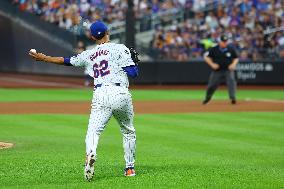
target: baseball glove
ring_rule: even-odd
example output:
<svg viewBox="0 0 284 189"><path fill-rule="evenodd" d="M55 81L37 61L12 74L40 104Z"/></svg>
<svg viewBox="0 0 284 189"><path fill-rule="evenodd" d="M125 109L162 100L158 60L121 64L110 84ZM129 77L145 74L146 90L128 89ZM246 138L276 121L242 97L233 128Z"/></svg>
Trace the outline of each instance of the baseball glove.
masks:
<svg viewBox="0 0 284 189"><path fill-rule="evenodd" d="M135 49L131 47L132 48L129 48L131 55L131 57L134 63L138 64L139 60L140 61L138 56L139 54Z"/></svg>

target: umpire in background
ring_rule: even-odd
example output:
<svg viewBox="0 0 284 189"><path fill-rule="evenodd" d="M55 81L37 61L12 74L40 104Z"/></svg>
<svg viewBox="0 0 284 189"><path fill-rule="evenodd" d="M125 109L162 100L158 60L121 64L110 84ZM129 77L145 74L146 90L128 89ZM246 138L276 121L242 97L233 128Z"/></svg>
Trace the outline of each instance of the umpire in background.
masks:
<svg viewBox="0 0 284 189"><path fill-rule="evenodd" d="M206 93L206 96L203 102L203 104L207 104L211 99L215 91L218 87L221 81L225 78L228 89L230 99L232 104L236 104L236 95L235 97L236 89L236 83L234 71L238 62L238 57L236 52L232 47L228 46L228 37L225 35L221 35L219 39L219 41L218 45L212 48L205 54L204 58L207 64L212 68L212 72L210 76Z"/></svg>

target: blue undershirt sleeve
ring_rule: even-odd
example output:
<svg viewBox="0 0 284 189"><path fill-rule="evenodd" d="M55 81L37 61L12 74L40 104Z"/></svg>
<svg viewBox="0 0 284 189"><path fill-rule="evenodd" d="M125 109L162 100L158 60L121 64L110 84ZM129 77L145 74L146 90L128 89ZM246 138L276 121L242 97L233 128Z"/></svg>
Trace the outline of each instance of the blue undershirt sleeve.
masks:
<svg viewBox="0 0 284 189"><path fill-rule="evenodd" d="M137 65L133 65L131 66L123 67L123 69L127 74L129 76L133 78L137 77L138 75L138 66Z"/></svg>
<svg viewBox="0 0 284 189"><path fill-rule="evenodd" d="M64 65L67 66L72 66L72 64L70 62L70 58L66 57L66 59L64 56Z"/></svg>

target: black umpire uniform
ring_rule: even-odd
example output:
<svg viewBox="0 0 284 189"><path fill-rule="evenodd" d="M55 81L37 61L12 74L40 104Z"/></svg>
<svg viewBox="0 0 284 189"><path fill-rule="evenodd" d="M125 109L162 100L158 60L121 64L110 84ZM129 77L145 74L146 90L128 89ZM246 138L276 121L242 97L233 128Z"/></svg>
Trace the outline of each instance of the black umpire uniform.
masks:
<svg viewBox="0 0 284 189"><path fill-rule="evenodd" d="M213 70L209 78L208 87L207 86L206 96L203 102L203 104L207 104L211 99L214 93L223 79L225 78L228 89L230 99L232 104L236 104L236 95L235 97L236 89L236 83L234 71L237 63L238 63L238 56L235 50L227 44L228 38L226 35L222 35L219 40L219 44L216 46L210 49L208 54L204 58L206 62L212 69Z"/></svg>

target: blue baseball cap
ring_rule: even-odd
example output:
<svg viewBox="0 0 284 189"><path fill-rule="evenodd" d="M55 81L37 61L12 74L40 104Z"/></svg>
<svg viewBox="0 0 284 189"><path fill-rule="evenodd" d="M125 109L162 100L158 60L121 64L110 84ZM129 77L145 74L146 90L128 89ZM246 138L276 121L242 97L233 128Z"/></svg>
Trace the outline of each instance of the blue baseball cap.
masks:
<svg viewBox="0 0 284 189"><path fill-rule="evenodd" d="M108 29L106 25L102 22L100 21L96 21L90 26L90 30L93 37L94 35L94 37L99 39L103 37L105 33Z"/></svg>

